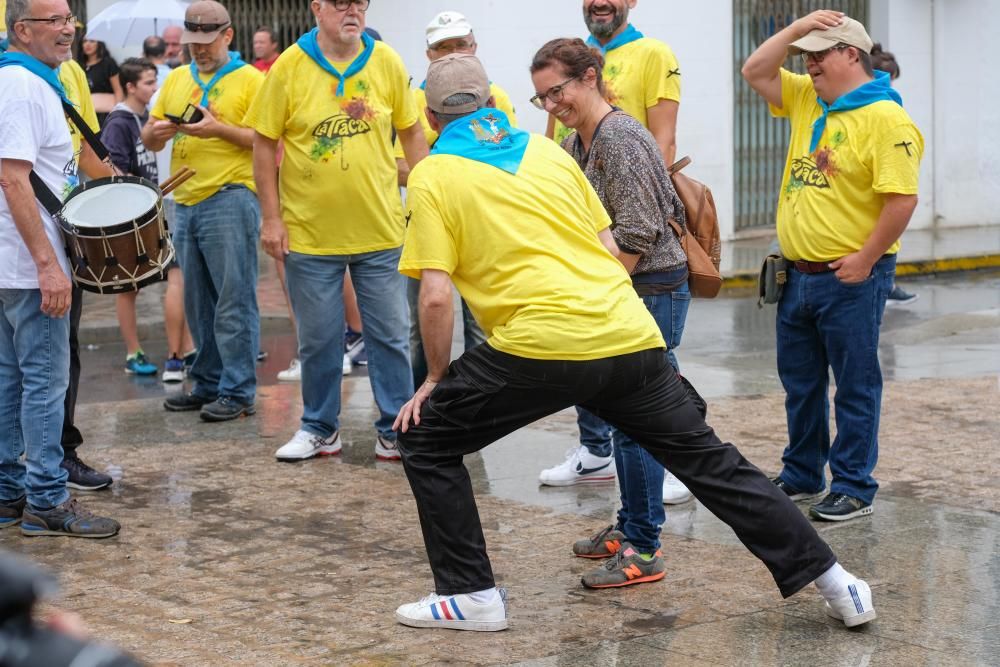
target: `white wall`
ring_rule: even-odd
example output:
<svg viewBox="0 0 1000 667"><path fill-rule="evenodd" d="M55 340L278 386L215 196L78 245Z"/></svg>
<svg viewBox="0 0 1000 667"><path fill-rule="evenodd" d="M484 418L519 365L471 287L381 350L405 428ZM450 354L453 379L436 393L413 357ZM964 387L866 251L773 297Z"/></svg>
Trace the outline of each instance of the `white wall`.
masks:
<svg viewBox="0 0 1000 667"><path fill-rule="evenodd" d="M689 173L712 186L725 236L732 227L733 152L732 73L732 3L726 0L703 0L699 2L666 2L662 0L641 0L629 18L645 35L667 42L676 54L682 69L682 97L678 125L678 156L691 155L694 161ZM436 13L445 9L463 12L474 26L481 58L492 80L507 90L513 101L522 127L535 132L544 132L546 116L527 102L534 92L528 70L532 56L547 41L557 37L586 36L581 0L407 0L374 0L368 12L368 24L378 30L386 41L401 54L416 83L423 80L427 65L424 29Z"/></svg>

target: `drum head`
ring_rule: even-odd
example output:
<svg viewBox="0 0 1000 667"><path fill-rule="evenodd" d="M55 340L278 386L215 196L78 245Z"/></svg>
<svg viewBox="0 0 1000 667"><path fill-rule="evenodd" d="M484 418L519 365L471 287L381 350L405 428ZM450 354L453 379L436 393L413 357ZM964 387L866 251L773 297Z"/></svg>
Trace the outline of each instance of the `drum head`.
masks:
<svg viewBox="0 0 1000 667"><path fill-rule="evenodd" d="M113 183L90 188L78 192L66 202L63 212L63 217L69 224L81 228L102 228L134 220L141 217L155 207L158 197L158 191L139 183Z"/></svg>

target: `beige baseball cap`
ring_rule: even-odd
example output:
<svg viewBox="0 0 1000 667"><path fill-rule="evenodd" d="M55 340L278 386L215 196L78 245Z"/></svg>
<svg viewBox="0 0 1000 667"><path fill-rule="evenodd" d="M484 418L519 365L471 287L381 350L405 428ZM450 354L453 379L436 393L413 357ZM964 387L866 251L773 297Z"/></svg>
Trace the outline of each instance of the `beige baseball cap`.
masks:
<svg viewBox="0 0 1000 667"><path fill-rule="evenodd" d="M873 41L862 24L854 19L844 16L840 25L827 29L820 29L814 30L790 45L788 50L791 55L795 55L805 52L817 52L827 50L838 44L846 44L857 48L869 54L873 46Z"/></svg>
<svg viewBox="0 0 1000 667"><path fill-rule="evenodd" d="M181 38L181 44L208 44L214 41L222 31L231 26L230 15L224 6L214 0L198 0L187 7L185 14L185 28ZM196 30L191 30L189 26L197 26Z"/></svg>
<svg viewBox="0 0 1000 667"><path fill-rule="evenodd" d="M425 91L427 107L438 113L455 114L471 113L484 106L491 96L488 77L481 63L476 56L470 54L454 53L443 57L430 63L427 73ZM458 106L446 106L442 103L449 97L459 93L473 94L477 100Z"/></svg>
<svg viewBox="0 0 1000 667"><path fill-rule="evenodd" d="M469 36L474 29L464 15L454 11L444 11L436 15L425 29L427 47L430 47L445 40Z"/></svg>

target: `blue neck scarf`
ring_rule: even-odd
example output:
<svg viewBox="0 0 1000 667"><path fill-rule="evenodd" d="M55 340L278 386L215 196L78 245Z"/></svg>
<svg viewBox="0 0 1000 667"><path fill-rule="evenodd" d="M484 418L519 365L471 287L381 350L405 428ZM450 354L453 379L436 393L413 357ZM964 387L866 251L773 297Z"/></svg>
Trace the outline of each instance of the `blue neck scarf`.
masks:
<svg viewBox="0 0 1000 667"><path fill-rule="evenodd" d="M196 84L201 88L203 92L201 100L201 106L208 108L209 104L209 92L223 77L247 64L241 58L239 52L233 51L229 51L229 62L215 72L214 76L206 83L202 82L200 78L196 63L192 62L190 65L191 75Z"/></svg>
<svg viewBox="0 0 1000 667"><path fill-rule="evenodd" d="M512 174L517 173L531 136L528 132L512 128L505 113L495 108L484 108L452 122L444 128L430 153L455 155L487 164Z"/></svg>
<svg viewBox="0 0 1000 667"><path fill-rule="evenodd" d="M366 33L362 33L361 38L363 47L362 51L351 63L343 73L337 70L324 55L319 47L317 37L319 28L314 28L299 38L296 43L302 50L324 70L336 78L339 82L336 91L336 97L343 97L345 90L345 81L359 72L366 66L375 48L375 40Z"/></svg>
<svg viewBox="0 0 1000 667"><path fill-rule="evenodd" d="M891 86L890 77L886 72L876 71L874 79L843 95L829 105L821 99L817 98L818 103L822 110L822 114L812 125L812 134L810 148L810 153L815 152L826 126L827 117L829 113L857 109L879 101L890 100L902 106L901 96Z"/></svg>
<svg viewBox="0 0 1000 667"><path fill-rule="evenodd" d="M592 35L586 40L588 45L596 48L600 50L602 55L608 52L644 37L643 33L639 32L630 22L625 30L620 34L612 39L607 44L603 45Z"/></svg>
<svg viewBox="0 0 1000 667"><path fill-rule="evenodd" d="M22 52L8 51L0 55L0 68L8 66L22 66L45 81L59 96L65 103L72 104L68 98L64 87L58 77L57 71L34 57Z"/></svg>

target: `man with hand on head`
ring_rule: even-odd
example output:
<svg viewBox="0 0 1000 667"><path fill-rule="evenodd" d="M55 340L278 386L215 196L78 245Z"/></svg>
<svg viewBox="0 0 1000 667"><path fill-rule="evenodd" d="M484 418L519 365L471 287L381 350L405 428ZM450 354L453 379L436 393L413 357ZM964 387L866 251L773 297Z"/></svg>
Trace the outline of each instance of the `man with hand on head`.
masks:
<svg viewBox="0 0 1000 667"><path fill-rule="evenodd" d="M256 368L259 338L259 317L256 293L260 214L252 172L253 130L243 125L243 117L260 90L264 75L228 50L234 34L228 10L215 0L197 0L187 8L182 42L190 47L193 58L191 65L171 72L157 98L141 137L147 149L158 151L173 137L172 172L187 165L197 173L174 191L177 203L173 239L184 278L184 298L187 321L198 348L189 376L194 381L192 392L168 397L163 405L169 411L199 411L203 421L224 421L255 414Z"/></svg>
<svg viewBox="0 0 1000 667"><path fill-rule="evenodd" d="M878 485L872 474L877 461L882 379L878 357L879 330L888 292L892 289L899 240L917 204L919 166L923 150L923 137L904 109L887 73L873 71L870 54L873 43L862 24L838 11L819 10L797 20L762 44L745 62L741 73L776 116L790 119L790 142L777 211L777 232L782 254L793 263L777 309L777 366L785 390L789 442L782 457L783 469L773 483L795 501L816 498L826 491L825 468L828 462L833 476L829 495L810 508L810 515L818 520L841 521L870 514ZM837 435L830 443L828 397L830 368L836 381L835 412ZM802 55L808 74L797 75L781 67L790 53Z"/></svg>

